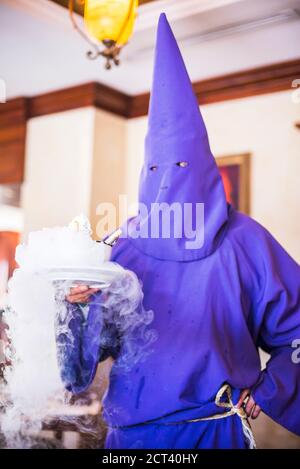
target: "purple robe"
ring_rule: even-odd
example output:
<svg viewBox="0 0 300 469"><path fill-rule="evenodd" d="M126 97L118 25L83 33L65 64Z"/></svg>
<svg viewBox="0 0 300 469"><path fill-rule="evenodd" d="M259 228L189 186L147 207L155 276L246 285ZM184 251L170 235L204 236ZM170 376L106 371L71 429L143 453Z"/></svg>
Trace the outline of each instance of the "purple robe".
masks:
<svg viewBox="0 0 300 469"><path fill-rule="evenodd" d="M154 353L129 373L113 375L105 401L104 416L110 425L127 425L163 417L164 423L170 419L178 421L210 415L221 411L213 403L218 389L227 381L235 391L251 387L254 399L269 416L289 430L300 435L300 397L298 393L300 385L300 365L292 361L293 341L300 338L300 268L269 233L261 226L250 218L230 208L228 222L225 228L226 233L217 250L208 257L194 262L164 261L152 258L140 252L127 240L120 241L114 251L113 259L125 267L133 270L142 281L145 307L155 310L153 327L158 331L158 338ZM217 435L226 429L221 440L217 437L213 447L243 447L239 417L230 417L231 423L227 419L186 425L199 428L185 430L193 433L193 438L183 443L191 444L199 438L206 447L211 447L211 435L208 441L202 436L216 428ZM120 430L112 430L109 434L108 444L127 442L129 436L120 434ZM258 347L272 355L265 370L261 372ZM140 442L139 431L148 432L146 427L132 429L135 433L132 439ZM155 446L160 443L160 437L154 441L150 431L147 442ZM180 436L181 429L177 427L177 435L179 447L182 443ZM240 392L235 392L236 401ZM168 430L174 433L174 428Z"/></svg>
<svg viewBox="0 0 300 469"><path fill-rule="evenodd" d="M108 391L104 401L104 417L110 427L107 440L107 447L128 448L132 447L153 448L220 448L245 447L239 416L229 417L222 420L167 426L163 423L207 416L220 411L214 404L215 395L224 382L228 382L234 390L235 402L241 389L250 387L255 400L268 415L289 430L300 435L299 397L300 377L300 365L292 362L293 340L300 338L300 282L299 267L265 229L248 217L230 209L226 235L217 250L208 258L192 262L164 261L152 258L138 251L129 240L121 240L114 250L113 260L134 271L143 282L144 306L156 312L151 327L157 331L158 339L153 345L154 351L130 370L112 369ZM77 331L73 329L74 335L82 344L71 348L78 355L66 357L66 365L69 375L64 377L67 387L74 392L84 391L92 381L98 361L108 355L107 351L99 349L101 330L101 315L97 301L91 305L87 323L84 327L80 311L74 306L74 325L77 319ZM259 347L271 354L266 370L260 371ZM149 421L159 419L156 423L128 428L115 428ZM112 355L117 358L117 354L111 350Z"/></svg>
<svg viewBox="0 0 300 469"><path fill-rule="evenodd" d="M222 182L209 145L206 129L176 42L165 16L159 22L154 74L145 151L145 160L140 183L140 200L149 210L147 214L143 211L126 225L127 238L120 239L113 251L112 259L136 274L143 284L144 308L154 310L154 319L150 327L157 332L157 340L151 345L152 351L128 370L118 366L122 351L122 340L112 326L105 325L101 318L101 295L91 302L88 319L85 323L78 308L73 307L74 321L70 325L76 340L71 344L62 336L58 341L68 353L61 365L64 384L75 393L87 389L94 375L97 363L110 354L116 358L104 404L104 417L109 427L106 446L112 448L246 448L240 416L236 415L218 420L187 423L186 421L225 412L214 403L217 392L224 383L229 383L233 390L233 401L237 402L241 389L250 387L255 400L270 417L291 431L300 435L300 365L293 361L293 341L300 338L300 268L279 244L261 225L227 205ZM133 233L150 222L152 203L204 203L204 244L195 248L187 248L187 237L153 238L136 237ZM265 370L261 371L258 346L272 355ZM109 333L113 347L102 348L100 336ZM171 220L171 229L177 230L183 222Z"/></svg>

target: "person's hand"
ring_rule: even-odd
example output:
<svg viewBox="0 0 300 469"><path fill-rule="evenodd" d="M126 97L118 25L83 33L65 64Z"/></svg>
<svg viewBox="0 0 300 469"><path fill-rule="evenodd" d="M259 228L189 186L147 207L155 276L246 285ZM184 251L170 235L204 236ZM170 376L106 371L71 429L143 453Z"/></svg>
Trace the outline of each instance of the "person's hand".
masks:
<svg viewBox="0 0 300 469"><path fill-rule="evenodd" d="M255 401L250 392L250 389L244 389L241 393L239 400L236 406L237 408L241 408L244 403L244 402L247 398L247 401L245 405L245 411L248 417L251 417L252 419L256 419L260 413L261 412L261 408L260 407Z"/></svg>
<svg viewBox="0 0 300 469"><path fill-rule="evenodd" d="M92 295L100 290L96 288L90 288L89 286L85 285L79 285L71 288L69 293L66 297L66 300L71 303L88 303L90 299L91 295Z"/></svg>

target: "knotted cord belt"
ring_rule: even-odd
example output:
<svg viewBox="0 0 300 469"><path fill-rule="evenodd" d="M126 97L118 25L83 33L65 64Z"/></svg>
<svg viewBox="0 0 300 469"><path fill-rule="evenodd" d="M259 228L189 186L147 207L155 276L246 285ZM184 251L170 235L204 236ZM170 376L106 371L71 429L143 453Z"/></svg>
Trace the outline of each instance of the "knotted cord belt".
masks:
<svg viewBox="0 0 300 469"><path fill-rule="evenodd" d="M216 395L215 401L215 405L222 408L228 409L227 411L222 413L216 414L206 417L192 419L188 419L177 422L159 422L160 425L175 425L205 421L217 420L229 417L234 415L238 415L240 417L242 425L243 433L249 449L256 449L256 445L255 441L250 424L249 424L246 412L242 407L238 408L233 404L232 399L232 391L230 385L226 382L219 390ZM111 428L120 429L127 429L142 426L154 424L158 424L158 419L148 421L130 425L120 426L111 426ZM226 401L222 400L223 396L227 397Z"/></svg>
<svg viewBox="0 0 300 469"><path fill-rule="evenodd" d="M221 387L216 396L215 401L216 406L228 409L226 412L219 414L215 414L211 416L207 417L192 419L184 421L188 423L203 421L216 420L228 417L233 415L237 415L240 417L245 438L248 443L249 449L256 449L256 443L252 431L251 427L248 421L247 415L243 407L238 408L233 405L232 398L232 393L230 385L226 383ZM227 397L227 401L221 401L225 394Z"/></svg>

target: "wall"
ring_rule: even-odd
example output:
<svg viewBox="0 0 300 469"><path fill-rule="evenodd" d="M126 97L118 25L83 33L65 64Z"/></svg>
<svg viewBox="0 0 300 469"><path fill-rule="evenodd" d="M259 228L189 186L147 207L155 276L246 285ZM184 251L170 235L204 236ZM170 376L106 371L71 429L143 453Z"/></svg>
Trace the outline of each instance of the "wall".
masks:
<svg viewBox="0 0 300 469"><path fill-rule="evenodd" d="M93 152L93 143L95 111L92 107L73 111L59 113L31 119L28 123L26 146L25 180L23 189L22 202L25 223L24 232L25 236L29 232L47 226L64 225L70 222L73 217L81 213L89 214L90 206L90 194Z"/></svg>
<svg viewBox="0 0 300 469"><path fill-rule="evenodd" d="M125 193L125 158L127 138L126 134L127 128L125 119L113 115L93 108L84 108L31 119L28 123L26 149L25 183L23 187L22 204L25 222L24 236L30 231L40 229L45 226L65 225L71 221L73 217L82 213L90 217L94 231L100 218L97 214L97 205L102 202L112 202L117 208L119 193ZM112 229L118 226L119 221L117 218ZM98 238L105 234L100 232Z"/></svg>
<svg viewBox="0 0 300 469"><path fill-rule="evenodd" d="M300 120L300 105L292 102L290 91L270 94L203 106L202 112L208 129L212 150L216 157L251 152L251 180L250 184L251 192L250 198L251 216L266 227L298 262L300 262L300 219L299 215L300 193L300 132L295 127L295 122ZM147 124L147 117L142 117L128 122L128 134L126 186L130 200L134 200L137 196L138 177L143 158L143 142Z"/></svg>
<svg viewBox="0 0 300 469"><path fill-rule="evenodd" d="M118 208L119 194L126 193L125 183L129 179L124 177L126 173L126 167L127 123L125 119L100 110L95 110L95 116L94 127L93 150L92 176L91 183L90 217L95 236L100 239L106 234L116 229L121 221L118 216L118 210L116 210L115 218L113 213L108 225L101 222L104 218L109 219L104 213L102 218L98 208L99 204L103 202L113 204L114 207Z"/></svg>

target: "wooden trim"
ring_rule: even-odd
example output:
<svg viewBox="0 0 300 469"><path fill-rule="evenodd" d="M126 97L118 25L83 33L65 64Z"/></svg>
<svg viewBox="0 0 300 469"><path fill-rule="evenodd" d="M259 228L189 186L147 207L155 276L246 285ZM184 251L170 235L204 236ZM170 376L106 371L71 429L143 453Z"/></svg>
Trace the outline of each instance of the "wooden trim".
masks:
<svg viewBox="0 0 300 469"><path fill-rule="evenodd" d="M229 100L244 98L257 95L264 94L286 90L291 88L291 84L294 79L300 77L300 59L289 61L246 70L241 72L233 73L209 79L196 82L193 85L199 104L209 104ZM149 93L145 93L134 97L131 104L129 117L138 117L148 114L149 97Z"/></svg>
<svg viewBox="0 0 300 469"><path fill-rule="evenodd" d="M79 108L84 107L93 106L127 118L128 112L129 98L126 94L104 85L94 82L76 86L44 94L28 99L28 117L30 118Z"/></svg>
<svg viewBox="0 0 300 469"><path fill-rule="evenodd" d="M94 103L95 107L108 111L126 118L130 118L130 112L131 104L133 97L112 88L110 88L97 82L95 90L95 96Z"/></svg>
<svg viewBox="0 0 300 469"><path fill-rule="evenodd" d="M291 61L283 62L262 67L250 69L240 72L222 76L215 79L207 80L197 83L193 86L198 97L199 103L207 104L215 102L249 97L250 96L276 92L286 90L291 88L292 81L296 78L300 76L300 59Z"/></svg>
<svg viewBox="0 0 300 469"><path fill-rule="evenodd" d="M18 98L0 106L0 123L8 120L15 121L15 113L20 112L18 106L21 102L26 103L26 114L29 118L90 106L105 110L126 118L132 118L147 115L150 94L147 93L131 96L115 89L99 83L89 83L55 91L29 98ZM300 59L284 62L230 74L197 82L193 84L196 95L200 104L206 104L242 98L291 89L291 84L294 79L300 77Z"/></svg>
<svg viewBox="0 0 300 469"><path fill-rule="evenodd" d="M90 83L81 85L55 91L43 94L28 99L28 117L31 118L74 109L82 107L93 106L94 104L94 100L95 90L94 83Z"/></svg>
<svg viewBox="0 0 300 469"><path fill-rule="evenodd" d="M27 110L27 100L24 98L19 98L8 101L7 103L0 104L0 184L15 183L19 183L23 181L24 173L25 149Z"/></svg>
<svg viewBox="0 0 300 469"><path fill-rule="evenodd" d="M117 90L99 83L93 82L28 98L17 98L0 105L0 183L17 183L23 180L24 171L26 124L26 119L89 106L95 107L126 118L132 118L148 115L149 93L130 96ZM199 103L206 104L242 98L291 89L291 84L294 79L300 77L300 59L284 62L230 74L197 82L193 85Z"/></svg>
<svg viewBox="0 0 300 469"><path fill-rule="evenodd" d="M26 121L27 115L27 98L17 98L10 100L5 103L0 104L0 128L13 125L18 123L22 123Z"/></svg>

